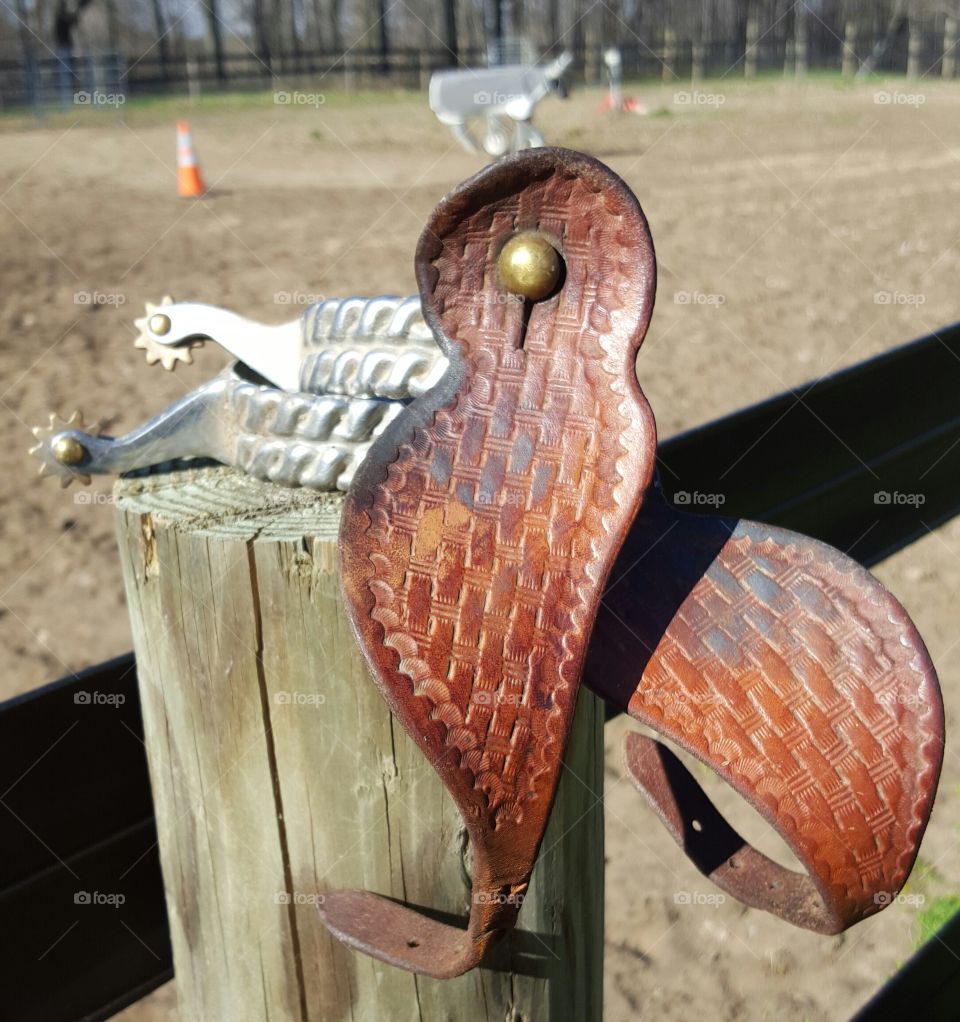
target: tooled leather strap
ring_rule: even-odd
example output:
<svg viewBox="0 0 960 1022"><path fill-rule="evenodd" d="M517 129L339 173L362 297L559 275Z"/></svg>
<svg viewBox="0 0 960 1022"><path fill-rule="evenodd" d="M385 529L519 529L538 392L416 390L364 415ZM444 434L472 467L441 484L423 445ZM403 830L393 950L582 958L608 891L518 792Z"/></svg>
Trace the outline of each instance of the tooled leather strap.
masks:
<svg viewBox="0 0 960 1022"><path fill-rule="evenodd" d="M472 903L468 931L449 927L367 892L331 892L320 910L325 924L346 943L404 968L442 978L476 966L492 941L514 923L544 831L575 706L582 665L603 584L653 472L655 444L653 417L636 381L634 359L652 312L655 258L643 214L626 185L595 160L562 150L539 148L492 166L448 196L431 217L418 248L416 267L426 318L451 365L438 387L410 406L372 447L347 496L340 530L344 595L359 644L391 709L439 772L463 814L474 852ZM560 283L541 300L521 300L508 294L498 268L503 245L525 231L547 240L563 259Z"/></svg>
<svg viewBox="0 0 960 1022"><path fill-rule="evenodd" d="M752 848L722 819L692 777L665 746L636 733L626 739L626 765L633 780L698 868L737 899L817 932L836 933L889 904L910 873L931 807L943 756L943 707L934 669L921 640L902 607L868 572L829 546L788 531L751 522L680 515L651 492L610 579L617 596L617 614L610 612L608 595L597 622L587 668L587 682L639 720L708 764L771 823L805 866L806 875L783 868Z"/></svg>

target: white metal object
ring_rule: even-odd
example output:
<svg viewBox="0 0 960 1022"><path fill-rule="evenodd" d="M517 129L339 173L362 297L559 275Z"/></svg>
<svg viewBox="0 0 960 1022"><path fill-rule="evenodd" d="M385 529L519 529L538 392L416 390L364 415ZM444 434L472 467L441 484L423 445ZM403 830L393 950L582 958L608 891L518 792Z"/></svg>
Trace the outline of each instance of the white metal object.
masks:
<svg viewBox="0 0 960 1022"><path fill-rule="evenodd" d="M102 437L85 428L79 415L34 431L39 443L30 452L39 458L41 474L57 476L65 486L74 480L86 482L92 474L126 472L184 458L210 458L236 467L257 478L291 486L346 490L370 444L409 402L434 387L448 366L424 321L418 297L383 296L371 298L330 299L307 308L298 320L270 327L214 306L168 300L148 307L136 344L147 351L148 361L172 369L196 347L212 341L238 359L225 370L123 437Z"/></svg>
<svg viewBox="0 0 960 1022"><path fill-rule="evenodd" d="M166 297L159 305L148 304L146 316L135 321L140 332L134 345L146 350L148 363L160 362L166 370L174 369L177 361L191 361L190 350L209 340L215 341L255 372L285 390L298 390L303 348L300 320L272 326L258 323L221 308L201 303L177 303ZM157 319L167 321L161 333L155 329Z"/></svg>
<svg viewBox="0 0 960 1022"><path fill-rule="evenodd" d="M603 52L603 58L607 69L609 85L609 102L611 110L620 110L623 106L622 82L623 74L622 56L620 50L615 47L608 47Z"/></svg>
<svg viewBox="0 0 960 1022"><path fill-rule="evenodd" d="M442 124L446 124L460 143L470 152L482 150L492 157L499 157L511 151L544 145L544 139L531 123L536 105L547 95L558 88L564 73L572 61L572 54L565 52L545 66L513 65L476 69L442 71L432 74L429 87L429 105ZM476 118L486 119L482 142L478 142L467 123Z"/></svg>

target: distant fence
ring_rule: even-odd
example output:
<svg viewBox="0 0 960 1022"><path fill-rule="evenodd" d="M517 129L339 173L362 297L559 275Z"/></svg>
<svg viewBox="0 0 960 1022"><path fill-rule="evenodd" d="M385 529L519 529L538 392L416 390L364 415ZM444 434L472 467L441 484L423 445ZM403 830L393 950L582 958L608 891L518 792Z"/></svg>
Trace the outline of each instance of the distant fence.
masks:
<svg viewBox="0 0 960 1022"><path fill-rule="evenodd" d="M79 105L122 104L127 94L126 62L120 54L63 54L33 59L20 63L0 62L0 105L30 106L39 107Z"/></svg>
<svg viewBox="0 0 960 1022"><path fill-rule="evenodd" d="M143 96L213 91L266 89L303 80L326 79L331 89L377 88L425 88L432 72L457 65L448 52L411 49L394 49L386 56L375 50L315 51L273 54L263 59L251 51L230 52L219 66L212 55L162 59L154 54L125 61L116 54L51 57L25 62L0 62L0 107L71 105L76 94L90 93L92 105L108 106L105 96ZM487 66L486 50L462 51L458 58L464 66Z"/></svg>
<svg viewBox="0 0 960 1022"><path fill-rule="evenodd" d="M75 102L109 106L111 97L264 89L322 78L334 89L377 88L425 88L432 72L454 66L476 67L521 56L535 60L537 52L527 44L521 51L509 46L500 54L495 46L461 50L456 60L445 49L398 48L386 54L370 49L288 52L259 56L250 50L226 53L219 66L212 55L161 58L153 50L148 56L123 58L119 54L69 55L24 61L0 61L0 107L68 105ZM626 78L684 79L695 75L741 77L747 67L759 71L790 71L794 63L790 42L761 35L747 55L743 39L721 40L699 45L689 40L645 42L634 40L620 45ZM840 38L815 20L810 27L807 65L812 70L856 69L873 51L877 38L861 34L849 52ZM914 42L913 59L919 77L953 76L954 60L943 61L945 47L943 33L930 24ZM874 66L878 73L904 73L908 66L910 44L905 24ZM576 52L572 78L594 84L605 80L601 46ZM556 50L542 54L541 59L556 56Z"/></svg>
<svg viewBox="0 0 960 1022"><path fill-rule="evenodd" d="M747 55L743 40L721 40L699 45L690 40L654 47L635 41L620 46L624 75L629 78L690 77L695 69L707 76L743 77L747 64L760 71L792 71L795 58L789 41L761 38ZM878 39L872 36L860 35L848 51L842 39L821 27L823 39L811 32L807 49L807 65L810 70L839 72L847 64L854 73L871 54ZM945 45L942 33L931 31L922 33L914 52L921 77L941 77ZM909 50L908 34L905 25L876 62L873 70L879 74L905 74L908 68ZM602 55L599 50L596 55L588 54L586 66L588 80L599 81Z"/></svg>
<svg viewBox="0 0 960 1022"><path fill-rule="evenodd" d="M132 94L154 94L198 88L202 90L267 88L278 81L289 82L321 76L330 80L331 88L349 89L373 86L417 88L425 87L433 71L447 68L456 63L447 51L431 51L409 48L391 50L387 56L375 50L317 51L272 54L268 59L249 51L235 52L225 56L220 68L212 55L187 59L179 62L163 61L155 57L131 62L127 73ZM459 59L467 66L486 65L486 55L482 50L462 52Z"/></svg>

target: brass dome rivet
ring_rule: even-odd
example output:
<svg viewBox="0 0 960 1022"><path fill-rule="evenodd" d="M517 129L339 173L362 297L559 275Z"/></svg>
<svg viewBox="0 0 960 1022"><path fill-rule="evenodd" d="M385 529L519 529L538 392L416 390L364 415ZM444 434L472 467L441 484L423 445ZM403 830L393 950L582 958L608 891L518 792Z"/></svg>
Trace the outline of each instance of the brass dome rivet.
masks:
<svg viewBox="0 0 960 1022"><path fill-rule="evenodd" d="M163 336L169 332L172 324L170 318L164 314L156 314L150 317L148 324L150 331L156 335Z"/></svg>
<svg viewBox="0 0 960 1022"><path fill-rule="evenodd" d="M509 240L500 252L497 265L502 284L511 292L532 301L544 298L554 290L560 279L562 263L560 256L552 244L542 235L531 232L519 233Z"/></svg>
<svg viewBox="0 0 960 1022"><path fill-rule="evenodd" d="M59 463L69 466L79 465L87 455L85 447L78 441L72 437L60 437L53 446L53 455Z"/></svg>

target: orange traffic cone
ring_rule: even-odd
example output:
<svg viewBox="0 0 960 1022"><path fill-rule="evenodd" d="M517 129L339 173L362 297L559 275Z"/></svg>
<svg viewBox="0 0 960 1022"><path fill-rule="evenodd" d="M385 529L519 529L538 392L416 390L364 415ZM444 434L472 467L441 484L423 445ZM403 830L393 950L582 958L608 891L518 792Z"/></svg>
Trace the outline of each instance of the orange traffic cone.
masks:
<svg viewBox="0 0 960 1022"><path fill-rule="evenodd" d="M206 189L200 174L193 146L192 137L188 122L182 120L177 123L177 161L178 195L182 197L198 197L203 195Z"/></svg>

